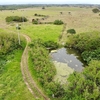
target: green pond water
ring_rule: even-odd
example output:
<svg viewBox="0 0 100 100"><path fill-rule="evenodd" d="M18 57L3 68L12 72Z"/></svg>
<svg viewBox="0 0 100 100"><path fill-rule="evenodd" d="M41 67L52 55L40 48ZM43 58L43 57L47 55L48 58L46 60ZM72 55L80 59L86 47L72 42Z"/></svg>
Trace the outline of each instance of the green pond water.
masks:
<svg viewBox="0 0 100 100"><path fill-rule="evenodd" d="M72 72L73 74L73 71L81 72L84 68L84 63L81 57L79 52L73 49L69 48L61 48L55 51L50 53L52 60L57 70L57 73L54 79L55 80L57 80L61 82L62 83L66 83L66 81L67 83L66 78L68 78L68 77Z"/></svg>

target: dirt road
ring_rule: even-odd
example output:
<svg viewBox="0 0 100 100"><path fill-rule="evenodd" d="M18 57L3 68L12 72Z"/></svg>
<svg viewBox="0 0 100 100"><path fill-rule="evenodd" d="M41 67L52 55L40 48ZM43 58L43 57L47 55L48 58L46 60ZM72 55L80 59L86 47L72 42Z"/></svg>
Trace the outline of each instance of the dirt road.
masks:
<svg viewBox="0 0 100 100"><path fill-rule="evenodd" d="M21 69L24 81L27 86L29 90L33 95L35 99L36 100L37 99L41 100L42 97L43 99L44 100L50 100L40 89L36 84L30 73L29 69L28 68L28 43L32 41L31 40L27 35L23 35L25 38L27 42L26 46L23 53L21 60Z"/></svg>

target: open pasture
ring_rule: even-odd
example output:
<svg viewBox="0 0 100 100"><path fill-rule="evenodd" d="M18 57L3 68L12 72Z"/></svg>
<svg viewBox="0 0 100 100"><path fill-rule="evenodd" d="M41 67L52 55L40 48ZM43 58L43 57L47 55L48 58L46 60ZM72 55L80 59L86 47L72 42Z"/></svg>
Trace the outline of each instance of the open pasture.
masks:
<svg viewBox="0 0 100 100"><path fill-rule="evenodd" d="M28 18L29 21L24 23L24 30L25 28L27 29L28 27L30 30L30 32L32 28L29 28L30 26L32 27L32 19L36 19L37 18L42 22L54 22L54 20L58 19L63 21L67 24L66 29L66 30L72 28L74 28L76 31L76 33L86 32L93 31L99 31L100 27L99 22L100 24L100 18L99 13L96 14L92 12L92 9L94 8L87 8L71 7L45 7L45 9L42 9L42 7L38 7L36 8L29 8L16 10L10 11L11 10L4 11L0 11L0 27L4 27L5 29L6 25L8 25L6 26L8 27L13 24L7 24L6 24L5 19L8 16L23 16L27 18ZM34 14L37 14L44 15L48 16L48 18L44 18L44 21L42 18L44 17L34 16ZM16 23L13 23L14 26L12 27L16 27ZM40 25L41 27L43 26L44 28L44 25ZM52 25L48 27L53 27L53 25ZM37 27L35 26L33 25L33 27ZM56 27L54 27L55 29L56 31ZM43 30L44 32L46 31L44 30ZM61 13L62 11L62 15ZM38 33L38 30L37 31ZM27 33L28 35L28 32Z"/></svg>

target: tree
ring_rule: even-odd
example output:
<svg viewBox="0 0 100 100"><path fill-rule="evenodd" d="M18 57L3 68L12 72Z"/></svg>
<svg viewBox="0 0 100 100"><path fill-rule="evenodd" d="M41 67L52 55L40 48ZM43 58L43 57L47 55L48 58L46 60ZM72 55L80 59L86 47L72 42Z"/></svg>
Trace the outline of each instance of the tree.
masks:
<svg viewBox="0 0 100 100"><path fill-rule="evenodd" d="M63 23L63 21L61 20L55 20L54 23L56 25L62 25Z"/></svg>
<svg viewBox="0 0 100 100"><path fill-rule="evenodd" d="M75 34L77 32L73 29L69 29L68 28L67 33Z"/></svg>
<svg viewBox="0 0 100 100"><path fill-rule="evenodd" d="M56 49L59 47L59 46L57 42L49 41L44 42L43 44L45 47L51 49L49 50Z"/></svg>
<svg viewBox="0 0 100 100"><path fill-rule="evenodd" d="M63 13L64 12L60 12L61 16Z"/></svg>
<svg viewBox="0 0 100 100"><path fill-rule="evenodd" d="M43 9L45 9L44 5L42 8Z"/></svg>
<svg viewBox="0 0 100 100"><path fill-rule="evenodd" d="M95 13L96 13L100 12L100 10L96 8L95 8L91 10Z"/></svg>

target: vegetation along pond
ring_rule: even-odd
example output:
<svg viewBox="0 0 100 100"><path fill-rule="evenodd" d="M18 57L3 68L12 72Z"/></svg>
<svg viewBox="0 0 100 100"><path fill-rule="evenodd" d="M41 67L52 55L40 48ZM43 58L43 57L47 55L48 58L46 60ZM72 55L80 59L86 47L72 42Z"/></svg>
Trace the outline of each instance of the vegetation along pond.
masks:
<svg viewBox="0 0 100 100"><path fill-rule="evenodd" d="M76 71L81 72L84 67L84 64L79 53L75 50L70 48L61 48L59 49L56 51L57 50L51 51L50 56L51 54L52 59L57 70L57 75L55 76L55 80L57 80L61 82L61 83L65 83L66 82L66 78L70 75L69 74L73 73L73 71Z"/></svg>

